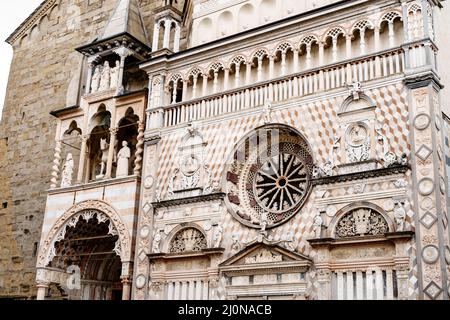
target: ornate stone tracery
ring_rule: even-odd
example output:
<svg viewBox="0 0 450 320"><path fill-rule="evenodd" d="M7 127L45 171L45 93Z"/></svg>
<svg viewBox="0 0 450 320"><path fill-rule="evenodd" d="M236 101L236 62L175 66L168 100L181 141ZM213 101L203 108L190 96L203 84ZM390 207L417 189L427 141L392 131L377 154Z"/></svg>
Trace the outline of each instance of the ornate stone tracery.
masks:
<svg viewBox="0 0 450 320"><path fill-rule="evenodd" d="M195 228L186 228L176 233L171 242L169 248L169 253L176 253L197 252L207 248L207 241L205 236L202 232Z"/></svg>
<svg viewBox="0 0 450 320"><path fill-rule="evenodd" d="M65 236L67 228L76 226L81 217L87 221L91 220L96 215L98 222L101 223L110 220L109 231L109 235L118 235L119 239L115 246L114 251L120 256L122 261L130 261L130 251L131 241L127 229L116 211L104 202L95 200L89 200L75 205L63 214L53 226L49 232L40 250L37 265L45 268L56 255L55 244L59 241L63 240Z"/></svg>
<svg viewBox="0 0 450 320"><path fill-rule="evenodd" d="M338 222L337 224L335 233L337 238L346 238L360 236L365 236L369 235L373 236L378 235L383 235L389 231L389 227L387 222L383 216L377 212L370 208L359 208L345 214Z"/></svg>

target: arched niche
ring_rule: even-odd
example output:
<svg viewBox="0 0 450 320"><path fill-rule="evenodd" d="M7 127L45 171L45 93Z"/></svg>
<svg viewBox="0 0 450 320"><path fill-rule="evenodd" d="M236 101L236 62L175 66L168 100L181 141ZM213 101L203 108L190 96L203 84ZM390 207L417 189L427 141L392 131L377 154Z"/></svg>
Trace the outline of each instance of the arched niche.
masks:
<svg viewBox="0 0 450 320"><path fill-rule="evenodd" d="M218 18L218 23L217 28L218 28L217 32L217 36L218 38L230 35L233 33L233 22L234 18L232 13L228 10L221 13Z"/></svg>
<svg viewBox="0 0 450 320"><path fill-rule="evenodd" d="M363 93L358 93L357 97L353 95L351 95L345 99L341 106L337 115L342 116L348 114L353 114L361 112L369 112L374 111L377 105L375 101L365 94Z"/></svg>
<svg viewBox="0 0 450 320"><path fill-rule="evenodd" d="M259 24L262 25L266 24L272 21L276 20L277 8L277 1L275 0L262 0L259 7L259 15L258 13L259 19Z"/></svg>
<svg viewBox="0 0 450 320"><path fill-rule="evenodd" d="M118 125L118 129L116 142L115 149L115 156L123 146L123 144L126 140L127 145L130 149L131 156L129 160L129 164L128 175L132 172L136 155L136 148L138 141L138 137L139 131L138 124L140 120L139 116L135 114L134 108L129 107L126 111L124 116L119 120ZM113 162L116 163L116 156Z"/></svg>
<svg viewBox="0 0 450 320"><path fill-rule="evenodd" d="M197 35L198 41L200 44L209 42L212 38L213 34L213 23L211 18L207 17L200 21L199 25L198 26Z"/></svg>
<svg viewBox="0 0 450 320"><path fill-rule="evenodd" d="M89 156L87 160L88 161L86 173L86 180L94 180L100 176L104 176L106 172L106 163L110 140L111 114L107 109L105 105L101 104L98 108L96 113L92 116L89 125L89 139L87 144Z"/></svg>
<svg viewBox="0 0 450 320"><path fill-rule="evenodd" d="M337 239L345 239L369 236L383 236L387 233L394 232L394 226L391 220L384 210L375 204L368 202L358 202L349 205L341 209L335 216L328 227L329 237Z"/></svg>
<svg viewBox="0 0 450 320"><path fill-rule="evenodd" d="M239 32L252 28L255 24L256 26L255 19L257 19L253 5L248 3L244 5L239 9L238 18L238 32Z"/></svg>

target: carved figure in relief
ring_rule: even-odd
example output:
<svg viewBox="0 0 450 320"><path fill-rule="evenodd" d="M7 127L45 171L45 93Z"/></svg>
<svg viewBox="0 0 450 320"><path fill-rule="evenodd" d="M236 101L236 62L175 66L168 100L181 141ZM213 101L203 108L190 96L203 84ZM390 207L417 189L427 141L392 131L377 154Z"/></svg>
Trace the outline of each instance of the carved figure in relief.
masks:
<svg viewBox="0 0 450 320"><path fill-rule="evenodd" d="M345 143L346 141L346 149L347 157L350 162L359 162L364 161L369 159L370 153L370 143L369 134L367 129L364 124L358 123L353 123L347 128Z"/></svg>
<svg viewBox="0 0 450 320"><path fill-rule="evenodd" d="M106 171L106 166L108 158L109 144L106 139L101 139L100 142L100 154L101 152L100 159L100 172L97 178L101 178L105 175Z"/></svg>
<svg viewBox="0 0 450 320"><path fill-rule="evenodd" d="M101 75L101 67L99 66L98 65L95 69L92 79L91 84L91 92L94 93L98 91L99 90Z"/></svg>
<svg viewBox="0 0 450 320"><path fill-rule="evenodd" d="M104 64L101 74L100 84L99 89L100 91L107 90L111 87L110 86L111 69L108 61L105 61Z"/></svg>
<svg viewBox="0 0 450 320"><path fill-rule="evenodd" d="M110 75L110 88L113 89L117 88L118 84L118 80L120 64L120 61L117 60L114 68L111 68Z"/></svg>
<svg viewBox="0 0 450 320"><path fill-rule="evenodd" d="M61 187L63 188L72 186L72 182L74 169L74 162L73 157L71 153L68 153L66 160L63 166L61 183Z"/></svg>
<svg viewBox="0 0 450 320"><path fill-rule="evenodd" d="M359 82L354 82L348 85L347 86L347 87L350 91L350 93L353 97L354 100L359 100L360 98L360 93L362 93L362 84Z"/></svg>
<svg viewBox="0 0 450 320"><path fill-rule="evenodd" d="M405 210L402 202L398 202L395 204L394 213L394 217L396 225L396 230L399 231L405 231L404 228L405 221L406 217L406 210Z"/></svg>
<svg viewBox="0 0 450 320"><path fill-rule="evenodd" d="M122 147L117 156L117 172L116 177L125 177L129 175L129 160L131 156L131 151L129 147L128 146L128 142L123 140Z"/></svg>
<svg viewBox="0 0 450 320"><path fill-rule="evenodd" d="M266 124L270 124L272 121L273 110L272 105L270 100L266 100L265 105L264 103L263 111L264 123Z"/></svg>
<svg viewBox="0 0 450 320"><path fill-rule="evenodd" d="M314 219L313 225L315 233L316 238L320 238L321 236L323 224L323 219L319 213Z"/></svg>
<svg viewBox="0 0 450 320"><path fill-rule="evenodd" d="M235 252L240 250L242 246L242 245L239 239L239 234L236 234L236 233L232 235L232 239L233 243L232 246L232 250L235 251Z"/></svg>
<svg viewBox="0 0 450 320"><path fill-rule="evenodd" d="M214 231L213 238L213 244L214 248L220 248L221 242L222 242L223 234L223 230L221 226L217 226Z"/></svg>
<svg viewBox="0 0 450 320"><path fill-rule="evenodd" d="M158 232L155 236L153 240L152 247L152 252L155 253L160 253L160 245L162 238L161 234Z"/></svg>

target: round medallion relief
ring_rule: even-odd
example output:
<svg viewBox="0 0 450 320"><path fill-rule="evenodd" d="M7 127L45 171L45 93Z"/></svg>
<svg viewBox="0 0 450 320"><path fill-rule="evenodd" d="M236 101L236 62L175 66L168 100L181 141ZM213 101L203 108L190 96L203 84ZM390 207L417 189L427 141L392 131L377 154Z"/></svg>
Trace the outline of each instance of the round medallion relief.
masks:
<svg viewBox="0 0 450 320"><path fill-rule="evenodd" d="M139 289L145 288L144 287L146 283L146 279L145 275L142 275L142 274L136 277L136 287Z"/></svg>
<svg viewBox="0 0 450 320"><path fill-rule="evenodd" d="M437 247L433 245L428 245L424 247L422 251L422 255L423 259L426 263L431 264L435 263L438 259L439 257L439 251Z"/></svg>
<svg viewBox="0 0 450 320"><path fill-rule="evenodd" d="M337 212L337 208L334 206L328 206L326 209L326 213L329 217L333 217L335 216Z"/></svg>
<svg viewBox="0 0 450 320"><path fill-rule="evenodd" d="M346 140L349 145L353 147L357 147L361 146L365 143L367 142L368 136L368 131L366 127L361 123L355 123L351 125L347 128L346 135Z"/></svg>
<svg viewBox="0 0 450 320"><path fill-rule="evenodd" d="M313 169L313 163L310 149L304 139L289 128L284 126L265 126L243 140L237 147L227 170L226 181L228 193L226 199L227 206L235 218L245 225L255 228L272 228L285 222L300 211L311 190L311 177Z"/></svg>
<svg viewBox="0 0 450 320"><path fill-rule="evenodd" d="M147 238L150 234L150 228L147 226L145 226L141 228L140 233L141 238Z"/></svg>
<svg viewBox="0 0 450 320"><path fill-rule="evenodd" d="M390 200L385 201L384 206L385 211L393 211L395 206L395 205L393 201L389 199Z"/></svg>
<svg viewBox="0 0 450 320"><path fill-rule="evenodd" d="M414 120L414 125L416 129L421 130L427 129L429 125L431 121L431 120L428 114L424 113L420 113L422 114L417 115Z"/></svg>
<svg viewBox="0 0 450 320"><path fill-rule="evenodd" d="M426 196L431 194L434 190L434 181L430 178L423 178L419 183L419 191L421 195Z"/></svg>
<svg viewBox="0 0 450 320"><path fill-rule="evenodd" d="M144 187L145 189L149 189L153 187L154 182L154 178L152 176L149 176L145 177L144 183Z"/></svg>
<svg viewBox="0 0 450 320"><path fill-rule="evenodd" d="M429 197L425 197L422 201L420 205L423 210L429 210L435 207L434 206L433 200Z"/></svg>
<svg viewBox="0 0 450 320"><path fill-rule="evenodd" d="M184 158L182 162L181 169L181 170L183 174L187 176L191 176L195 174L200 168L200 160L194 155L189 155L185 157Z"/></svg>

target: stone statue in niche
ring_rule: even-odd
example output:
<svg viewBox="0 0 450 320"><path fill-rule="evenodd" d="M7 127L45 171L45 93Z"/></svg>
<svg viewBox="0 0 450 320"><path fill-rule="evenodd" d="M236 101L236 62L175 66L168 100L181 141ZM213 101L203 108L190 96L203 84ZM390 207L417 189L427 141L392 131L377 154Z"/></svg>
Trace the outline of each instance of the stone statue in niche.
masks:
<svg viewBox="0 0 450 320"><path fill-rule="evenodd" d="M116 177L125 177L129 175L129 160L131 156L131 151L129 147L128 148L128 143L127 141L123 141L122 146L117 156L117 170Z"/></svg>
<svg viewBox="0 0 450 320"><path fill-rule="evenodd" d="M399 201L395 203L394 213L394 217L396 225L396 231L404 231L405 227L404 227L406 216L406 211L404 208L404 203L400 201Z"/></svg>
<svg viewBox="0 0 450 320"><path fill-rule="evenodd" d="M71 153L68 153L66 160L63 166L61 183L61 187L63 188L72 186L72 182L74 169L74 162L73 157Z"/></svg>
<svg viewBox="0 0 450 320"><path fill-rule="evenodd" d="M160 245L162 238L161 234L158 232L155 236L152 243L152 253L160 253Z"/></svg>
<svg viewBox="0 0 450 320"><path fill-rule="evenodd" d="M108 158L109 146L109 145L106 139L101 139L100 142L100 158L100 171L98 175L97 174L97 178L103 178L106 173L106 167Z"/></svg>
<svg viewBox="0 0 450 320"><path fill-rule="evenodd" d="M370 139L368 130L364 124L360 123L353 123L347 128L345 141L347 157L349 162L359 162L368 160L370 156Z"/></svg>
<svg viewBox="0 0 450 320"><path fill-rule="evenodd" d="M213 238L213 244L214 248L220 248L221 242L222 242L223 234L223 230L221 226L217 226L214 231Z"/></svg>
<svg viewBox="0 0 450 320"><path fill-rule="evenodd" d="M273 122L272 117L273 119L273 108L270 100L266 100L265 104L264 105L263 110L264 124L269 124Z"/></svg>
<svg viewBox="0 0 450 320"><path fill-rule="evenodd" d="M120 61L116 61L116 64L114 68L111 68L110 75L110 88L113 89L117 88L118 84L118 80L120 64Z"/></svg>
<svg viewBox="0 0 450 320"><path fill-rule="evenodd" d="M315 233L316 238L321 238L322 232L323 223L323 219L319 213L314 219L313 225Z"/></svg>
<svg viewBox="0 0 450 320"><path fill-rule="evenodd" d="M110 88L111 74L111 69L108 61L105 61L104 64L101 74L101 77L99 89L101 91L107 90Z"/></svg>
<svg viewBox="0 0 450 320"><path fill-rule="evenodd" d="M92 78L91 87L91 92L94 93L98 91L99 90L101 75L101 71L100 66L97 66L95 69L94 74Z"/></svg>

